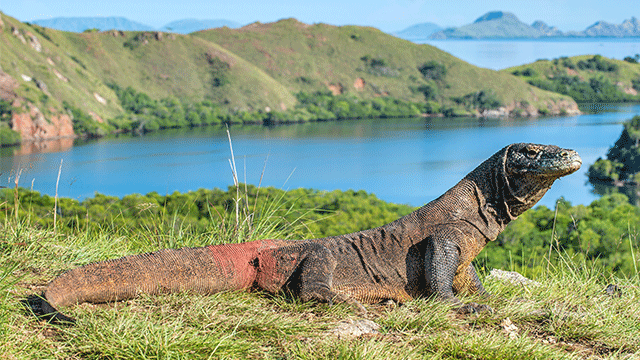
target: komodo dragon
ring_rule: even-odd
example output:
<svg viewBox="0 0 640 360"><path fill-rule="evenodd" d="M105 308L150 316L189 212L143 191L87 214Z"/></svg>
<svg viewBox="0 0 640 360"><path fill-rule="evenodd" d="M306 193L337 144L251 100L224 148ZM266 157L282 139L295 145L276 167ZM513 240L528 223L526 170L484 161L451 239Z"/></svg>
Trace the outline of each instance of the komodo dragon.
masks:
<svg viewBox="0 0 640 360"><path fill-rule="evenodd" d="M58 312L60 308L84 302L98 303L129 299L141 294L159 294L177 292L192 292L206 294L235 289L258 289L273 293L286 290L306 301L349 303L361 312L366 311L361 304L391 300L402 303L419 296L433 296L450 302L463 312L479 311L488 308L474 303L464 305L455 295L463 292L486 294L471 262L488 242L494 240L507 224L539 201L556 179L574 172L581 167L581 159L576 152L553 146L519 143L507 146L489 158L441 196L410 214L384 226L345 235L303 241L263 240L237 244L215 245L197 248L168 249L93 263L67 271L52 281L41 296L35 296L26 301L36 313L57 320L74 320Z"/></svg>

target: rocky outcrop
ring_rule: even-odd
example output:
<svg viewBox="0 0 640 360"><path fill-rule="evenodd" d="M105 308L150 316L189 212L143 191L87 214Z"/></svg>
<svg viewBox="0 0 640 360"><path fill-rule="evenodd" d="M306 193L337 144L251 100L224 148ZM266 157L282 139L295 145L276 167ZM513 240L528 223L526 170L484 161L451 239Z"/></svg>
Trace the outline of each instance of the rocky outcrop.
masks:
<svg viewBox="0 0 640 360"><path fill-rule="evenodd" d="M22 141L34 141L67 138L73 138L76 136L74 132L72 120L68 114L62 113L51 115L48 121L43 114L36 106L30 105L28 111L20 113L14 112L11 118L11 129L21 134ZM19 105L15 101L14 106Z"/></svg>
<svg viewBox="0 0 640 360"><path fill-rule="evenodd" d="M486 109L480 112L476 112L477 117L497 118L500 117L535 117L541 115L541 113L538 108L526 102L513 102L510 104L494 109ZM546 103L547 109L543 113L551 115L577 115L582 114L575 102L570 100L561 100L554 102L550 101Z"/></svg>
<svg viewBox="0 0 640 360"><path fill-rule="evenodd" d="M561 31L555 26L550 26L545 23L545 22L539 20L534 22L531 26L541 32L544 36L559 37L564 36L564 33Z"/></svg>
<svg viewBox="0 0 640 360"><path fill-rule="evenodd" d="M13 77L3 72L0 68L0 100L11 101L15 99L16 95L14 91L19 85L17 81Z"/></svg>

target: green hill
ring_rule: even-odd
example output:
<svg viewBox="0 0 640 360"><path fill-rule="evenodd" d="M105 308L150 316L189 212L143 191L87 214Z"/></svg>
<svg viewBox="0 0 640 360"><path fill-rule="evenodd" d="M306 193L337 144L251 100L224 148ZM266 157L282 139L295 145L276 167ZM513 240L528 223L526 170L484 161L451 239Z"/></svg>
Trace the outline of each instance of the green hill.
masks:
<svg viewBox="0 0 640 360"><path fill-rule="evenodd" d="M310 93L330 88L335 93L350 93L363 98L390 96L408 101L423 102L425 98L425 87L431 87L431 92L427 96L440 102L446 107L462 102L454 100L485 90L493 92L502 105L514 107L519 102L526 102L539 109L547 109L549 105L567 99L554 94L540 91L501 73L473 66L430 45L419 45L391 36L373 28L352 26L339 27L323 24L307 25L290 18L274 23L266 24L254 23L239 29L216 29L194 33L193 35L209 40L248 60L285 85L294 92L302 91ZM443 67L442 75L437 73L438 66Z"/></svg>
<svg viewBox="0 0 640 360"><path fill-rule="evenodd" d="M566 57L550 60L540 60L536 62L502 70L502 72L513 74L522 78L530 84L543 89L568 95L578 102L601 102L640 101L640 66L635 59L628 57L626 61L611 59L597 55L582 55L584 56Z"/></svg>
<svg viewBox="0 0 640 360"><path fill-rule="evenodd" d="M239 29L222 28L185 35L156 32L126 32L118 31L74 33L58 31L20 22L0 13L0 117L6 130L10 126L22 134L23 140L74 135L73 131L97 136L114 131L149 130L227 121L233 122L294 121L350 117L415 115L421 112L467 115L479 114L502 107L497 113L528 115L577 111L576 104L567 97L538 89L511 75L473 66L431 46L413 44L371 28L351 26L308 25L289 19L270 24L252 24ZM270 111L283 112L286 115L271 115Z"/></svg>

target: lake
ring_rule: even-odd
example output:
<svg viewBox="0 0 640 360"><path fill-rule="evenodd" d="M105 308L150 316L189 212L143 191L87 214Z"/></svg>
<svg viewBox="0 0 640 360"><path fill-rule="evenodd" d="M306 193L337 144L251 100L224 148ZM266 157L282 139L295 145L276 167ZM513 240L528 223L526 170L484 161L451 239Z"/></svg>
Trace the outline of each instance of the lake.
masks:
<svg viewBox="0 0 640 360"><path fill-rule="evenodd" d="M454 40L436 40L426 39L413 41L417 43L426 43L432 45L476 66L497 70L533 62L539 59L552 59L564 56L571 56L597 54L607 57L621 60L627 56L632 56L640 53L640 38L603 38L595 39L565 38L563 39L506 39Z"/></svg>
<svg viewBox="0 0 640 360"><path fill-rule="evenodd" d="M234 126L230 128L236 164L241 182L259 185L262 175L262 185L286 189L302 187L324 190L344 189L366 190L387 201L418 206L434 199L456 183L480 163L507 144L517 142L530 142L556 145L577 150L583 158L583 166L580 171L558 181L540 203L551 206L561 196L575 204L588 204L597 197L586 183L586 169L599 157L603 157L620 135L623 121L640 112L640 105L610 105L601 107L612 111L572 117L553 117L530 119L425 118L356 120L287 125L271 127L251 126ZM58 192L60 196L81 199L93 196L95 192L118 196L155 191L162 194L217 187L224 189L233 183L229 162L231 156L225 127L207 127L175 131L163 131L139 137L127 136L77 143L73 146L54 144L51 152L35 152L28 146L18 149L2 149L0 156L1 185L14 186L15 174L20 171L19 185L51 195L55 194L58 171L62 162Z"/></svg>

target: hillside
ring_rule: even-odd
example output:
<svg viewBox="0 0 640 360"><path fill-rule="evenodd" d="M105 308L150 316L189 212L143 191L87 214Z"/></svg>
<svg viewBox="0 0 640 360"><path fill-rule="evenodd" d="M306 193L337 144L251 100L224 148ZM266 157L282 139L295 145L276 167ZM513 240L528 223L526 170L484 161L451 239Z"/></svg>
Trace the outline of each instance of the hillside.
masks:
<svg viewBox="0 0 640 360"><path fill-rule="evenodd" d="M568 95L578 102L590 103L601 102L640 101L640 66L635 59L628 57L626 61L611 59L597 55L582 55L584 56L567 57L551 60L540 60L533 63L501 70L501 72L513 74L520 77L529 83L543 89Z"/></svg>
<svg viewBox="0 0 640 360"><path fill-rule="evenodd" d="M292 121L370 116L394 116L444 112L453 115L481 115L557 113L577 111L576 104L566 97L537 89L511 75L473 66L429 45L418 45L399 39L375 29L352 26L306 25L291 19L269 24L253 24L239 29L221 28L184 35L155 32L127 32L117 31L77 33L58 31L20 22L5 15L0 15L0 82L1 118L26 140L72 136L73 132L98 136L111 132L186 126L211 122L203 120L211 113L221 114L216 121L264 122L279 118ZM144 123L169 113L173 118L144 128ZM304 109L295 108L300 103L295 94L306 93ZM367 101L368 112L356 111L360 100ZM315 108L329 106L318 110L322 115L310 114ZM325 98L328 91L333 92L335 98ZM269 115L272 110L286 115ZM189 122L183 121L187 115L192 115ZM318 92L323 94L321 98L314 98ZM323 116L332 110L335 115ZM398 106L409 110L397 111Z"/></svg>

